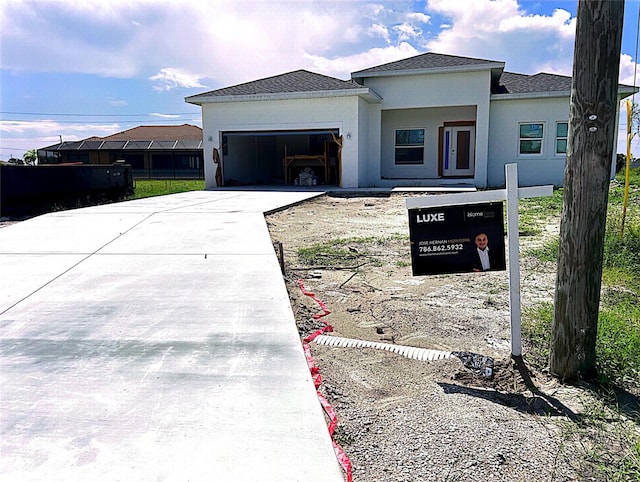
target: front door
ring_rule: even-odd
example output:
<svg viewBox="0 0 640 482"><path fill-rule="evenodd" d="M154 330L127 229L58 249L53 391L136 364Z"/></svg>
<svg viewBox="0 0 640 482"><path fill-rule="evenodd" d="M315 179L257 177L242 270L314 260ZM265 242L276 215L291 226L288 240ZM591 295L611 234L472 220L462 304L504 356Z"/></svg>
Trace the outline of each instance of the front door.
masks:
<svg viewBox="0 0 640 482"><path fill-rule="evenodd" d="M443 131L442 174L445 177L466 177L474 175L475 157L475 125L459 126L445 126Z"/></svg>

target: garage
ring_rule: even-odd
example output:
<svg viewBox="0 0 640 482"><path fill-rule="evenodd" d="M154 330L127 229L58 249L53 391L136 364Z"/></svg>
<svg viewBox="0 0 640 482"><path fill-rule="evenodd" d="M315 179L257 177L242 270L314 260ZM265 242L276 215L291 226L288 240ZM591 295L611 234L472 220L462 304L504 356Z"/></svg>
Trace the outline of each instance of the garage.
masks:
<svg viewBox="0 0 640 482"><path fill-rule="evenodd" d="M341 139L338 128L317 130L222 131L220 142L221 150L220 155L223 186L260 185L298 185L302 186L323 185L340 185L341 161Z"/></svg>

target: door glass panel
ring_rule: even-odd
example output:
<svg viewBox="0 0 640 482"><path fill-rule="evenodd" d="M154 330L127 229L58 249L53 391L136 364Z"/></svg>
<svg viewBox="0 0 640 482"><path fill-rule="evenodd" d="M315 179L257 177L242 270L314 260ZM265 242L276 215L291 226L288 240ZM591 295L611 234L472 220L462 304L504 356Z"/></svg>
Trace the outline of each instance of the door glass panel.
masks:
<svg viewBox="0 0 640 482"><path fill-rule="evenodd" d="M457 150L456 169L470 169L470 131L458 131L457 142Z"/></svg>

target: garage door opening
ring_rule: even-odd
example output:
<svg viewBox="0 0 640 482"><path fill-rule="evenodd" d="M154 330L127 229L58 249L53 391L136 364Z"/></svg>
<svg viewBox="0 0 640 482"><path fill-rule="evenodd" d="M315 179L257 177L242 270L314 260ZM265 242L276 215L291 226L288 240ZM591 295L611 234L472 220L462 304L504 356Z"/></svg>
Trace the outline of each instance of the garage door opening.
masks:
<svg viewBox="0 0 640 482"><path fill-rule="evenodd" d="M322 130L256 131L247 132L237 131L222 132L221 155L223 186L264 185L340 185L341 159L341 139L338 129Z"/></svg>

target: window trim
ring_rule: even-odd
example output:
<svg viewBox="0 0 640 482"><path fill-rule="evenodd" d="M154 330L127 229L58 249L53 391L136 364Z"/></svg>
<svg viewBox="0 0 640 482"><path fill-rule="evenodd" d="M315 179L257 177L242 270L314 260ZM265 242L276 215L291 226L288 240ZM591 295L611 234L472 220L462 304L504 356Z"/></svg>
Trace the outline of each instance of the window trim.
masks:
<svg viewBox="0 0 640 482"><path fill-rule="evenodd" d="M426 135L427 131L426 127L404 127L400 128L395 128L393 133L394 139L393 145L394 159L394 166L423 166L425 162L425 155ZM422 138L422 145L415 144L415 145L410 144L402 145L397 144L397 135L398 131L416 131L419 130L423 131ZM407 149L421 149L422 155L422 159L418 162L398 162L396 152L398 148Z"/></svg>
<svg viewBox="0 0 640 482"><path fill-rule="evenodd" d="M556 125L555 135L554 150L554 155L560 157L566 156L567 152L566 150L568 146L569 125L569 121L556 121L555 125ZM558 136L558 124L567 124L567 133L566 137L562 137ZM565 152L558 152L558 140L565 140L567 143L565 148Z"/></svg>
<svg viewBox="0 0 640 482"><path fill-rule="evenodd" d="M528 158L533 157L543 157L545 152L545 138L546 122L542 121L526 121L522 122L518 122L517 128L518 132L517 141L517 151L518 157ZM521 130L521 126L526 125L535 125L542 125L542 135L540 138L524 138L520 136ZM540 152L536 153L525 153L521 152L521 142L524 140L536 140L539 139L540 141Z"/></svg>

